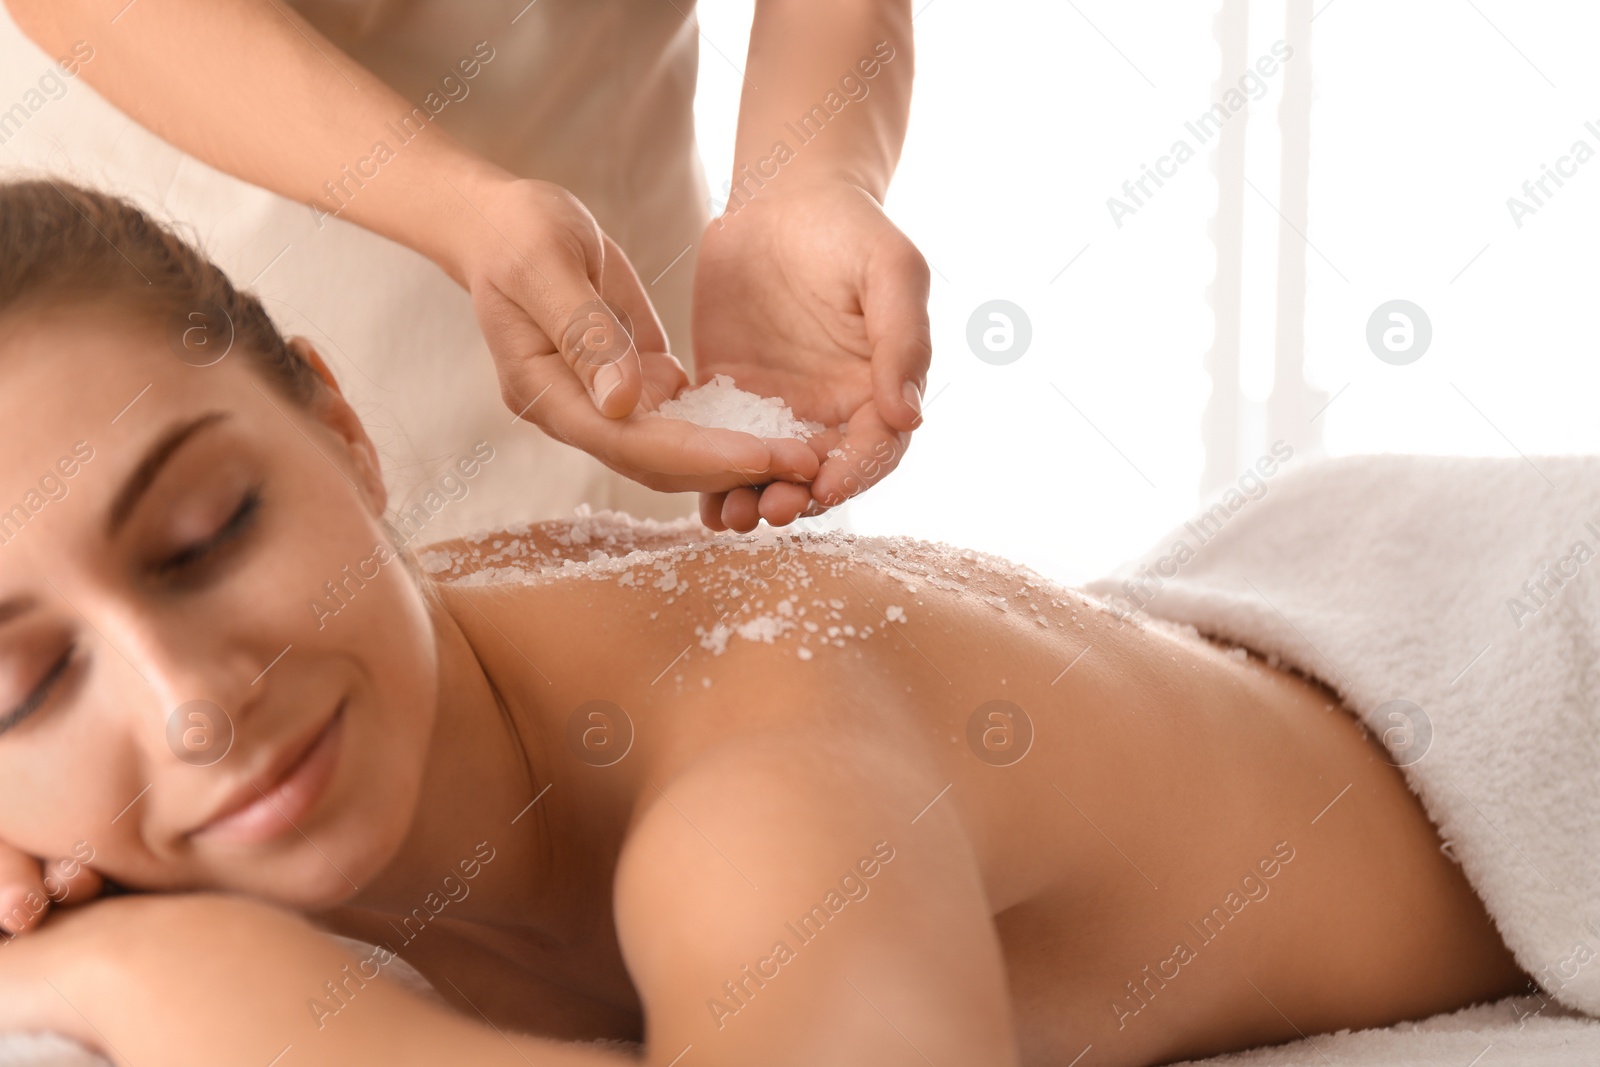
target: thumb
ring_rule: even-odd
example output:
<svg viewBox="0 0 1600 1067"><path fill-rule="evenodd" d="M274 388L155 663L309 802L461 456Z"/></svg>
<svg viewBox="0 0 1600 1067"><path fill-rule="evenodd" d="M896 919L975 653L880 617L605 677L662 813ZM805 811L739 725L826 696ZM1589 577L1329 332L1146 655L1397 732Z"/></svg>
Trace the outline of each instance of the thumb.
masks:
<svg viewBox="0 0 1600 1067"><path fill-rule="evenodd" d="M928 310L929 272L924 260L911 248L909 254L890 258L890 263L870 276L861 300L868 340L872 347L870 366L875 404L882 419L896 431L908 432L920 425L922 401L932 350Z"/></svg>
<svg viewBox="0 0 1600 1067"><path fill-rule="evenodd" d="M602 414L616 419L634 410L642 390L642 369L633 338L633 324L626 310L600 296L608 266L608 240L585 207L565 193L566 213L556 213L552 238L542 243L542 255L535 261L513 246L519 261L504 262L497 287L514 304L520 307L554 346Z"/></svg>
<svg viewBox="0 0 1600 1067"><path fill-rule="evenodd" d="M618 418L633 412L642 391L642 372L631 318L621 306L603 300L593 288L584 283L564 301L556 300L555 307L567 309L556 313L555 322L562 324L555 330L545 330L559 344L562 357L587 390L597 409L607 417Z"/></svg>

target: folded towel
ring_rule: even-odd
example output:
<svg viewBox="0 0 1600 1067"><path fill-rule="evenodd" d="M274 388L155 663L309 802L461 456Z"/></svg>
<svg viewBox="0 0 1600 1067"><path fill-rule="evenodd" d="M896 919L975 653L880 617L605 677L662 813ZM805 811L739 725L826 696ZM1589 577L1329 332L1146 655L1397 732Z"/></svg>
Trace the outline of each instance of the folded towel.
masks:
<svg viewBox="0 0 1600 1067"><path fill-rule="evenodd" d="M1373 455L1286 463L1270 477L1250 476L1213 508L1164 537L1153 549L1085 588L1125 611L1141 612L1254 650L1325 682L1383 740L1520 964L1561 1004L1600 1015L1600 622L1600 457L1477 458Z"/></svg>
<svg viewBox="0 0 1600 1067"><path fill-rule="evenodd" d="M1600 1022L1529 997L1508 999L1391 1027L1313 1036L1287 1044L1224 1055L1184 1064L1178 1067L1368 1067L1593 1067L1600 1062Z"/></svg>

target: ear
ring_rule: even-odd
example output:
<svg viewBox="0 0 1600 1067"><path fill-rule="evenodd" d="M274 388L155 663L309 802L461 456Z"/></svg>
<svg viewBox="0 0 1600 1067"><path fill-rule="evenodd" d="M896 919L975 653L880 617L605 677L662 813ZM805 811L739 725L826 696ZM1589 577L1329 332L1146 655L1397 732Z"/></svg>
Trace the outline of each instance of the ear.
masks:
<svg viewBox="0 0 1600 1067"><path fill-rule="evenodd" d="M288 340L289 349L311 366L326 389L312 414L339 438L354 469L355 483L367 498L375 516L382 516L387 506L387 490L384 482L381 461L360 419L343 396L335 377L323 358L308 339L302 336L295 336Z"/></svg>

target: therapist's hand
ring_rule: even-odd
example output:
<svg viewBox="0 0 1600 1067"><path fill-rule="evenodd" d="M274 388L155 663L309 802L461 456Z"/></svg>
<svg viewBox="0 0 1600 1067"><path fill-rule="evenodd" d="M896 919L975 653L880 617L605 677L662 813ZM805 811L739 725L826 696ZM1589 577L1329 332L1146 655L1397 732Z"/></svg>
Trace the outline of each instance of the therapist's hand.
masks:
<svg viewBox="0 0 1600 1067"><path fill-rule="evenodd" d="M509 410L555 437L590 453L621 474L657 490L715 492L782 479L805 480L817 473L816 455L799 442L766 442L750 435L645 415L689 384L684 368L669 352L665 333L630 262L575 196L549 182L497 176L456 190L458 230L446 268L467 287L496 366L502 396Z"/></svg>
<svg viewBox="0 0 1600 1067"><path fill-rule="evenodd" d="M786 189L784 175L708 226L701 245L694 287L693 321L698 379L728 373L742 389L784 399L798 416L828 427L809 441L821 466L809 485L763 478L763 485L702 494L701 520L713 529L751 530L760 517L777 526L841 503L880 480L897 466L920 419L921 397L932 353L928 315L929 272L924 258L867 191L842 180L815 180Z"/></svg>

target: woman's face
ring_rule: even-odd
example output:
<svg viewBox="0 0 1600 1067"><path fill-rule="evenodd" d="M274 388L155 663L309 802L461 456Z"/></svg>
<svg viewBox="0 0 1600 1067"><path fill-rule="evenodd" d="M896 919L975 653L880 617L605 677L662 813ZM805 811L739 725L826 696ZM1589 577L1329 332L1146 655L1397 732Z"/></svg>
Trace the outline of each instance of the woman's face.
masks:
<svg viewBox="0 0 1600 1067"><path fill-rule="evenodd" d="M243 890L306 908L345 900L394 856L412 820L437 699L437 658L428 606L390 547L381 519L385 501L378 461L357 419L337 393L319 415L284 400L236 351L209 367L192 367L169 349L161 327L116 311L76 309L0 320L0 840L43 858L93 853L92 867L126 885L149 889L215 888Z"/></svg>

